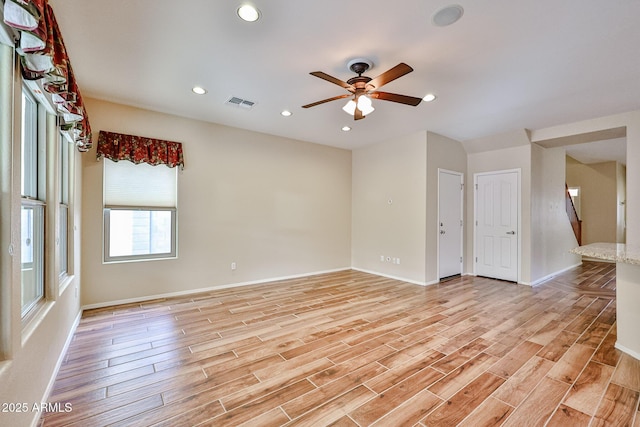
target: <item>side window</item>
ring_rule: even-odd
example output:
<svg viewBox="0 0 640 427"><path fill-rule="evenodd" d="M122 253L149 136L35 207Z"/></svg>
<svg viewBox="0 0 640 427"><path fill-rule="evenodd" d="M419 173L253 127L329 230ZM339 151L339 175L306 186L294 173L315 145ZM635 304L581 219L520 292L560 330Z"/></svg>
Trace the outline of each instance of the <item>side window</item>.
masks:
<svg viewBox="0 0 640 427"><path fill-rule="evenodd" d="M44 259L45 237L45 196L44 192L45 184L45 147L38 104L25 87L22 92L21 167L22 171L21 180L21 287L22 292L21 305L22 318L28 314L38 303L44 299Z"/></svg>
<svg viewBox="0 0 640 427"><path fill-rule="evenodd" d="M70 156L73 155L72 146L67 140L58 134L59 148L59 157L58 161L59 169L59 179L58 177L59 189L58 193L59 221L59 273L61 278L67 276L69 269L69 247L68 243L69 227L69 205L70 183Z"/></svg>
<svg viewBox="0 0 640 427"><path fill-rule="evenodd" d="M176 228L177 214L177 168L169 168L163 165L154 166L144 163L136 164L126 161L114 162L105 158L104 168L104 262L144 260L162 258L172 258L177 256Z"/></svg>

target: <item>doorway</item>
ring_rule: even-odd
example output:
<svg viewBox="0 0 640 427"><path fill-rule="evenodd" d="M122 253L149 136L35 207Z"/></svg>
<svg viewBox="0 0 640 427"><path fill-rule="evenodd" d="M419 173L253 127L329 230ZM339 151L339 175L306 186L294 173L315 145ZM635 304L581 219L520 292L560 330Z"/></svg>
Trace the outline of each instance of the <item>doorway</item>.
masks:
<svg viewBox="0 0 640 427"><path fill-rule="evenodd" d="M483 173L474 175L475 190L475 230L474 234L475 250L475 275L517 282L519 266L519 202L520 170L508 170Z"/></svg>
<svg viewBox="0 0 640 427"><path fill-rule="evenodd" d="M438 228L439 232L438 241L438 279L462 274L463 252L463 199L464 177L462 173L439 169L438 174Z"/></svg>

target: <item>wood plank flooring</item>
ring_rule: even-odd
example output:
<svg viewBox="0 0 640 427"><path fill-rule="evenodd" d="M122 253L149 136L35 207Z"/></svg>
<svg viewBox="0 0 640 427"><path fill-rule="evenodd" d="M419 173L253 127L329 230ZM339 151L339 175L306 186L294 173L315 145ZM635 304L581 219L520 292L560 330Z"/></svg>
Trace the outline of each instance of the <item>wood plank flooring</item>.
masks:
<svg viewBox="0 0 640 427"><path fill-rule="evenodd" d="M50 403L71 404L72 411L45 413L39 422L43 426L314 426L545 426L599 426L610 425L640 427L640 362L616 350L615 268L613 264L588 262L535 288L478 277L458 277L428 288L354 271L348 271L88 311L84 313L54 385Z"/></svg>

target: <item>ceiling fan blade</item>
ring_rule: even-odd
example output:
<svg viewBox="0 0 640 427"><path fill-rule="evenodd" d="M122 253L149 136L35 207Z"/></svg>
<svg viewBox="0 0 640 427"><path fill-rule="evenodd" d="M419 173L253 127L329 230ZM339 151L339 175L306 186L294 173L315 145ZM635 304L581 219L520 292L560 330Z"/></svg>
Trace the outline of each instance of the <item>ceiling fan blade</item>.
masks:
<svg viewBox="0 0 640 427"><path fill-rule="evenodd" d="M413 68L408 65L404 63L401 63L396 66L378 76L367 83L367 86L373 86L373 88L377 89L386 84L392 81L413 71Z"/></svg>
<svg viewBox="0 0 640 427"><path fill-rule="evenodd" d="M420 104L422 100L421 98L403 95L385 92L374 91L368 94L371 98L379 99L414 106L416 106Z"/></svg>
<svg viewBox="0 0 640 427"><path fill-rule="evenodd" d="M364 118L365 117L361 110L360 109L356 107L354 111L354 120L359 120Z"/></svg>
<svg viewBox="0 0 640 427"><path fill-rule="evenodd" d="M348 83L338 79L323 72L319 71L309 73L312 75L340 86L352 92L355 92L355 89L353 85L348 84Z"/></svg>
<svg viewBox="0 0 640 427"><path fill-rule="evenodd" d="M302 106L302 108L308 108L312 107L328 102L340 99L347 98L352 96L352 94L343 94L345 95L341 95L326 99L309 104Z"/></svg>

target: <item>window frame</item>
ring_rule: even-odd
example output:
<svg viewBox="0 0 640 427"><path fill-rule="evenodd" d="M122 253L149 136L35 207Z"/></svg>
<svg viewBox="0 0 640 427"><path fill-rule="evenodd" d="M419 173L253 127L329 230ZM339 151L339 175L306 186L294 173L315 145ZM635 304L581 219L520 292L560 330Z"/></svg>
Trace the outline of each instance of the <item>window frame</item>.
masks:
<svg viewBox="0 0 640 427"><path fill-rule="evenodd" d="M69 243L70 239L69 225L70 221L71 172L71 157L73 154L73 146L63 137L61 133L57 133L57 138L59 147L58 154L58 239L58 269L59 281L63 281L70 273L70 262L71 256Z"/></svg>
<svg viewBox="0 0 640 427"><path fill-rule="evenodd" d="M142 162L138 164L127 160L116 161L106 158L103 161L103 263L132 262L165 259L174 259L178 257L177 249L178 243L177 223L178 185L178 172L176 168L170 168L165 165L153 165ZM171 212L170 237L170 248L168 252L151 252L153 240L153 217L148 217L148 223L149 229L143 229L144 236L148 237L149 251L144 253L121 255L111 255L111 244L112 224L111 211L143 211L150 215L154 212ZM132 245L129 252L136 252L135 244L142 242L135 237L140 237L139 221L144 219L131 216L130 233L126 238L131 239Z"/></svg>
<svg viewBox="0 0 640 427"><path fill-rule="evenodd" d="M47 221L48 215L46 197L47 173L47 161L46 108L40 103L27 86L23 84L21 99L21 139L20 144L21 184L20 188L21 202L21 213L24 208L33 209L39 218L34 218L34 223L39 228L33 231L33 242L37 241L37 247L33 246L33 268L36 282L34 284L36 298L27 302L23 301L25 293L25 276L21 273L21 318L26 322L47 299L47 263L46 259L47 243ZM21 272L26 271L21 259ZM23 238L22 222L21 218L21 242ZM27 103L33 106L27 110ZM25 154L30 157L25 161ZM28 167L24 166L28 163Z"/></svg>
<svg viewBox="0 0 640 427"><path fill-rule="evenodd" d="M103 263L133 262L166 259L173 259L177 258L177 208L173 207L161 207L117 206L104 206L103 211ZM171 248L170 252L156 253L150 253L133 255L115 256L110 255L110 235L111 228L110 213L115 210L148 212L165 211L171 212Z"/></svg>

